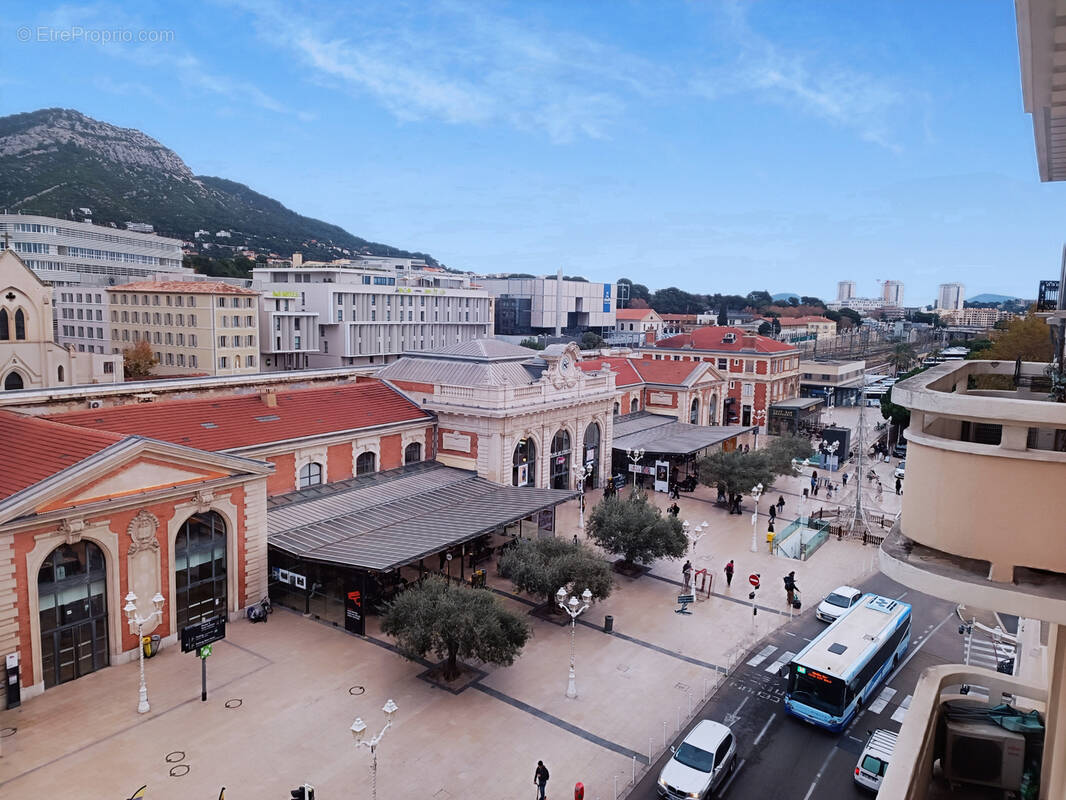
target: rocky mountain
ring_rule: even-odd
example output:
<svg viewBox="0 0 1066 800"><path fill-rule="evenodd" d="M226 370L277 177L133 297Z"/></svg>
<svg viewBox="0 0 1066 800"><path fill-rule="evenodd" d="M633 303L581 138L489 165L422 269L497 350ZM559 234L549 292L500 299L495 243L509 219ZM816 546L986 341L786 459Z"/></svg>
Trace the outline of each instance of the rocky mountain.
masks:
<svg viewBox="0 0 1066 800"><path fill-rule="evenodd" d="M159 234L197 242L202 251L215 257L225 257L245 248L287 256L302 251L307 259L331 259L359 253L405 257L431 257L358 238L340 227L299 214L244 185L224 178L194 175L178 155L139 130L116 127L68 109L47 109L0 117L0 209L69 219L73 209L90 208L93 223L121 227L128 221L151 223ZM231 236L214 237L218 231L227 231ZM196 231L209 231L197 240Z"/></svg>

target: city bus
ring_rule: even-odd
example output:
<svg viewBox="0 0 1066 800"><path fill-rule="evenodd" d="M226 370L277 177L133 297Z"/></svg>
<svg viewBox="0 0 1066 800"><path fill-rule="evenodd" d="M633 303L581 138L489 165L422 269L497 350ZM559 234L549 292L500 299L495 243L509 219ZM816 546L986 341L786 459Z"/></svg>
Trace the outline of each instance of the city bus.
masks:
<svg viewBox="0 0 1066 800"><path fill-rule="evenodd" d="M811 642L787 666L786 712L806 721L835 732L842 731L901 660L909 645L911 626L911 605L875 594L866 594Z"/></svg>

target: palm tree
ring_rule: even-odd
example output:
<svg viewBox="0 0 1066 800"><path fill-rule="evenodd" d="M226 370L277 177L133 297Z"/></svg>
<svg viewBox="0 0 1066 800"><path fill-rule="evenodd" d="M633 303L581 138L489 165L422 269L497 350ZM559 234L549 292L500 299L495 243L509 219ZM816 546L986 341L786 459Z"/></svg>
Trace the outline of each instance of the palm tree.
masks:
<svg viewBox="0 0 1066 800"><path fill-rule="evenodd" d="M888 362L893 368L896 374L907 371L917 360L914 345L901 341L896 343L888 358Z"/></svg>

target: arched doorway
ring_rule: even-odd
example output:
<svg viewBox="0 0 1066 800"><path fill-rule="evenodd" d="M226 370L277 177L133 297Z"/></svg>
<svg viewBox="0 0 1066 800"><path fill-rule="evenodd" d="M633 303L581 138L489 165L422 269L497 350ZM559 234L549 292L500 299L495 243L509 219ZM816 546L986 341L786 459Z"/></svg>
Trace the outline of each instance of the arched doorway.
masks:
<svg viewBox="0 0 1066 800"><path fill-rule="evenodd" d="M51 552L38 572L37 588L41 634L42 676L46 688L70 681L107 666L109 662L108 647L105 558L102 550L93 542L83 541L72 545L61 545Z"/></svg>
<svg viewBox="0 0 1066 800"><path fill-rule="evenodd" d="M227 541L225 521L217 512L209 512L193 515L182 526L175 541L175 598L178 629L227 612Z"/></svg>
<svg viewBox="0 0 1066 800"><path fill-rule="evenodd" d="M536 447L532 439L527 437L519 440L514 450L512 464L512 486L536 486Z"/></svg>
<svg viewBox="0 0 1066 800"><path fill-rule="evenodd" d="M617 400L616 402L615 400L613 410L613 415L617 417L620 413L620 404Z"/></svg>
<svg viewBox="0 0 1066 800"><path fill-rule="evenodd" d="M583 464L592 466L592 471L585 480L584 488L599 488L600 450L601 433L600 427L595 421L587 426L584 437Z"/></svg>
<svg viewBox="0 0 1066 800"><path fill-rule="evenodd" d="M639 409L639 400L635 398L631 400L630 407L630 413L636 413Z"/></svg>
<svg viewBox="0 0 1066 800"><path fill-rule="evenodd" d="M11 371L6 377L4 381L4 390L7 391L19 390L24 388L24 382L21 374L16 371Z"/></svg>
<svg viewBox="0 0 1066 800"><path fill-rule="evenodd" d="M712 394L708 408L708 425L712 426L717 424L716 420L717 408L717 394Z"/></svg>
<svg viewBox="0 0 1066 800"><path fill-rule="evenodd" d="M571 439L569 433L564 429L560 429L552 439L550 454L550 489L570 489Z"/></svg>
<svg viewBox="0 0 1066 800"><path fill-rule="evenodd" d="M408 464L420 462L422 459L422 445L417 442L408 444L404 451L404 463Z"/></svg>
<svg viewBox="0 0 1066 800"><path fill-rule="evenodd" d="M689 419L690 424L699 424L699 402L698 398L694 398L691 403Z"/></svg>

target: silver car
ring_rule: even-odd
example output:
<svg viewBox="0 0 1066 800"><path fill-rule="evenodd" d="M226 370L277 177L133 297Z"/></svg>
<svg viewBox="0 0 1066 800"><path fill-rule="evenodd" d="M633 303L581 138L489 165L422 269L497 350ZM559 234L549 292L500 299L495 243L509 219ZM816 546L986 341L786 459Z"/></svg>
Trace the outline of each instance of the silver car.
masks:
<svg viewBox="0 0 1066 800"><path fill-rule="evenodd" d="M657 784L658 795L669 800L706 800L714 790L719 788L725 779L735 769L736 751L736 741L729 727L720 723L704 719L693 728L678 747L672 749L674 754L661 771Z"/></svg>

